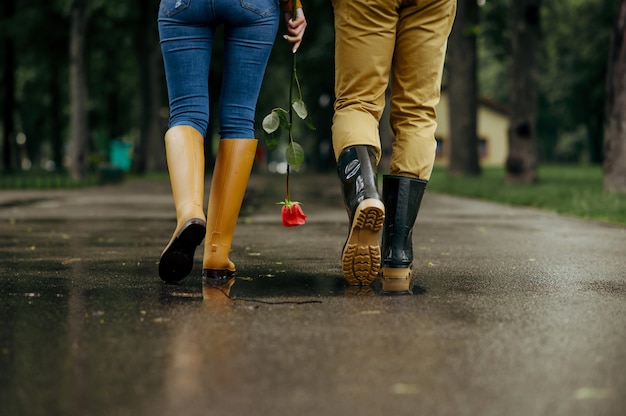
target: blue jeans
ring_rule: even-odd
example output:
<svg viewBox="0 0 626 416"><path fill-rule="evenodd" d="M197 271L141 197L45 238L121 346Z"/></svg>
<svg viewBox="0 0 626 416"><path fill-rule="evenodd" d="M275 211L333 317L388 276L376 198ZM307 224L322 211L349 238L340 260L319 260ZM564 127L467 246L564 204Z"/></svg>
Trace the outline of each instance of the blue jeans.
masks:
<svg viewBox="0 0 626 416"><path fill-rule="evenodd" d="M219 133L221 138L255 138L254 126L255 110L265 70L278 28L280 11L277 0L161 0L158 21L161 46L164 61L169 99L170 114L169 127L180 125L193 126L205 137L209 120L209 68L214 37L217 26L224 25L224 59L222 86L219 104Z"/></svg>

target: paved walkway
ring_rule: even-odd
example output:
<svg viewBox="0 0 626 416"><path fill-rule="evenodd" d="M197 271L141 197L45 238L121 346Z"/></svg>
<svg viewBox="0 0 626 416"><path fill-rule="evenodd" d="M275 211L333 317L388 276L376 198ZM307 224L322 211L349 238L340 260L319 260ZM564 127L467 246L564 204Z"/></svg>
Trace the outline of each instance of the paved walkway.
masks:
<svg viewBox="0 0 626 416"><path fill-rule="evenodd" d="M167 182L127 182L121 186L62 191L0 191L0 406L2 415L574 415L623 415L626 404L626 228L562 217L551 213L427 193L414 232L416 261L414 296L380 297L378 282L363 290L343 284L338 257L348 228L335 176L299 174L292 178L292 198L302 202L309 221L304 227L281 228L278 202L283 198L283 177L253 174L230 256L239 270L229 298L211 291L203 298L200 278L201 252L196 253L196 269L179 285L163 285L157 276L156 261L174 225L172 200Z"/></svg>

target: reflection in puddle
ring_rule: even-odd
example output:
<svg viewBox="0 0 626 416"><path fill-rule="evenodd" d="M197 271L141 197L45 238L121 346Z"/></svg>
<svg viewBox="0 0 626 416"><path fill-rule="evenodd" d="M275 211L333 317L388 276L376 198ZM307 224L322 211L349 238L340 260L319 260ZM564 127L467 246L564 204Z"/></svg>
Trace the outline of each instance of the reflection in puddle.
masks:
<svg viewBox="0 0 626 416"><path fill-rule="evenodd" d="M311 298L322 299L330 297L359 297L382 296L387 295L382 289L381 279L377 279L369 286L349 286L341 275L333 276L318 274L293 272L287 273L280 273L271 276L263 274L259 269L258 273L250 272L244 277L236 277L236 284L231 293L231 297L236 298L300 298ZM408 295L423 295L427 290L417 280L413 280Z"/></svg>
<svg viewBox="0 0 626 416"><path fill-rule="evenodd" d="M350 286L341 279L310 275L277 276L268 277L259 275L255 278L247 276L242 277L236 276L218 280L203 278L201 292L196 291L192 282L184 286L172 285L164 285L166 297L173 299L180 299L214 301L230 301L240 303L276 305L287 304L300 304L323 303L324 299L334 297L367 297L409 295L415 296L423 295L427 292L426 288L415 282L411 286L410 291L401 293L385 292L382 288L381 282L377 279L371 286Z"/></svg>
<svg viewBox="0 0 626 416"><path fill-rule="evenodd" d="M204 301L217 302L227 302L231 300L230 295L231 287L235 284L235 279L236 278L232 277L227 279L217 279L203 278L202 287L202 296Z"/></svg>
<svg viewBox="0 0 626 416"><path fill-rule="evenodd" d="M272 305L289 304L301 304L322 303L322 300L300 300L272 301L255 298L237 296L231 295L231 289L235 283L236 278L232 276L229 280L221 279L216 280L214 279L203 278L203 289L202 287L203 299L206 302L218 302L222 303L231 301L266 304Z"/></svg>

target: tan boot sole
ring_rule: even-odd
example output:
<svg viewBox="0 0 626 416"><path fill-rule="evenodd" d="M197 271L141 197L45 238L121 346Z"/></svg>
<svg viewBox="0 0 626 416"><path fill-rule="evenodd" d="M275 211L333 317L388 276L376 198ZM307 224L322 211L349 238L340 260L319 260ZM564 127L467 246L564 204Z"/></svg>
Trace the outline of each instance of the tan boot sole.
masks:
<svg viewBox="0 0 626 416"><path fill-rule="evenodd" d="M345 278L350 285L368 285L374 281L377 276L380 269L381 256L378 235L383 226L384 218L384 204L379 199L366 199L358 206L354 216L350 232L342 253L342 270Z"/></svg>
<svg viewBox="0 0 626 416"><path fill-rule="evenodd" d="M396 293L398 294L410 292L411 272L411 268L382 268L382 275L381 279L383 292L388 293Z"/></svg>

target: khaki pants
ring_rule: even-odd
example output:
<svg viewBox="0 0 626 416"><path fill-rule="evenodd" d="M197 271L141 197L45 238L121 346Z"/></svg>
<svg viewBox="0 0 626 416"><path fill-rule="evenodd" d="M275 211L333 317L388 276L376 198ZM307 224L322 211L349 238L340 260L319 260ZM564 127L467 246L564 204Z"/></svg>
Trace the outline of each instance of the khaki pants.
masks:
<svg viewBox="0 0 626 416"><path fill-rule="evenodd" d="M436 150L434 134L436 127L435 107L439 101L443 68L448 38L456 10L456 0L333 0L336 38L335 51L335 89L336 99L332 130L333 144L336 159L345 147L356 145L368 145L374 148L379 161L381 149L378 125L384 108L386 89L391 75L391 109L390 122L395 139L392 148L390 174L417 178L428 180L431 174Z"/></svg>

